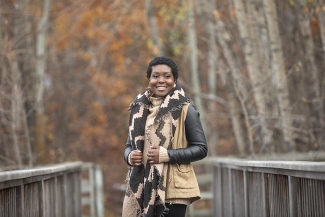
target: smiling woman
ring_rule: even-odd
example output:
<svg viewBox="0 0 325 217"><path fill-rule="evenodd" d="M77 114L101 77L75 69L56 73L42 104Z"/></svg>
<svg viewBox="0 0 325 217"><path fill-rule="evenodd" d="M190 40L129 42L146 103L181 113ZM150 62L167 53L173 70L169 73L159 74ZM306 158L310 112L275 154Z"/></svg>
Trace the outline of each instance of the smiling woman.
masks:
<svg viewBox="0 0 325 217"><path fill-rule="evenodd" d="M177 82L178 74L177 66L172 59L165 57L156 57L149 64L147 71L147 76L149 83L147 90L137 96L130 106L129 133L124 152L124 159L130 167L127 178L127 188L123 205L123 217L138 217L142 216L151 217L158 217L162 216L169 217L181 217L185 216L187 205L201 198L198 185L191 162L203 159L207 154L207 146L205 137L198 114L191 101Z"/></svg>
<svg viewBox="0 0 325 217"><path fill-rule="evenodd" d="M161 65L157 65L152 67L152 71L151 75L149 79L149 86L151 90L156 97L163 97L167 95L175 86L176 82L176 77L175 79L173 75L171 69L168 65L162 64Z"/></svg>

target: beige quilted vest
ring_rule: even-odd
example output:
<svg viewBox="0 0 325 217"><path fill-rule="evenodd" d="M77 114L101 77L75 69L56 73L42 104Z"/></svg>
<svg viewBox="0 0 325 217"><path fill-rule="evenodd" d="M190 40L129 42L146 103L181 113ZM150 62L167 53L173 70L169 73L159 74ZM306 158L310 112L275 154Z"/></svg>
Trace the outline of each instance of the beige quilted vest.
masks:
<svg viewBox="0 0 325 217"><path fill-rule="evenodd" d="M198 184L193 167L190 163L188 164L169 164L168 172L167 176L166 193L166 199L181 198L191 198L191 202L193 202L200 199L200 192ZM189 104L186 104L183 108L180 116L178 122L174 136L172 147L173 149L184 148L188 145L186 138L185 131L185 121Z"/></svg>

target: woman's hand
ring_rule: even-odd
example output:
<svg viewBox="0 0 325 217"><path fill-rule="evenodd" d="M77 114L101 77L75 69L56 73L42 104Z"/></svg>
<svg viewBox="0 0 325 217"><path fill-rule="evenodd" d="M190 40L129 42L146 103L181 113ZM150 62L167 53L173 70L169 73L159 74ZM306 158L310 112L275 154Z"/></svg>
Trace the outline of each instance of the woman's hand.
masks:
<svg viewBox="0 0 325 217"><path fill-rule="evenodd" d="M130 154L130 160L132 165L135 166L140 166L142 162L142 152L139 150L133 150Z"/></svg>
<svg viewBox="0 0 325 217"><path fill-rule="evenodd" d="M150 148L148 152L148 159L150 164L158 164L159 162L159 154L160 146L158 146L152 145L154 146L150 146Z"/></svg>

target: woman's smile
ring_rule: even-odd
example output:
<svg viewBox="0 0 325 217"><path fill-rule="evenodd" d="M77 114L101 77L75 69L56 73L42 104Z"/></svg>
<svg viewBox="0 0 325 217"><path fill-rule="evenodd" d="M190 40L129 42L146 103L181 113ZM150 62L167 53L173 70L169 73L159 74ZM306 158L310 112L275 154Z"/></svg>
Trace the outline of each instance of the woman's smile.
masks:
<svg viewBox="0 0 325 217"><path fill-rule="evenodd" d="M164 90L168 87L164 86L157 86L156 88L159 90Z"/></svg>

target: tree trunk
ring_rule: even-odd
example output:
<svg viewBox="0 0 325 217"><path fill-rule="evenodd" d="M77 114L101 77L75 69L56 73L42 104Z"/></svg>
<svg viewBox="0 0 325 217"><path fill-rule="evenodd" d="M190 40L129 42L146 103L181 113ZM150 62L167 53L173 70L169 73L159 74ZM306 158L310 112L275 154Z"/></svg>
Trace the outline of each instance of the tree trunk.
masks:
<svg viewBox="0 0 325 217"><path fill-rule="evenodd" d="M7 10L13 12L5 16L8 27L5 34L9 41L15 42L12 47L16 55L12 60L10 57L5 57L8 65L8 70L10 70L13 76L17 78L19 82L15 94L15 103L19 112L17 118L19 118L16 123L19 125L20 137L17 137L17 140L20 144L23 140L26 142L26 146L19 145L20 151L22 153L27 153L28 163L31 167L33 158L32 153L30 134L29 130L31 129L29 123L26 127L24 123L27 117L32 117L31 109L26 110L24 103L27 103L32 99L28 96L33 92L29 82L31 79L31 69L34 64L32 64L33 60L33 49L31 45L32 38L31 31L31 24L29 16L27 16L27 9L29 6L29 0L18 0L14 2L8 1L4 5L6 6ZM15 52L15 50L22 51L24 52ZM29 106L34 109L34 105ZM25 164L25 161L21 162Z"/></svg>
<svg viewBox="0 0 325 217"><path fill-rule="evenodd" d="M241 110L240 111L241 105L238 100L236 94L234 85L234 81L231 76L230 72L227 73L223 73L220 75L224 76L225 84L227 92L227 95L229 112L231 116L232 125L233 127L236 140L237 148L240 156L245 156L246 154L246 146L245 131L242 125ZM254 143L250 143L250 147L252 147ZM254 151L251 151L251 154L254 155ZM244 102L242 106L246 107ZM247 118L248 120L248 115Z"/></svg>
<svg viewBox="0 0 325 217"><path fill-rule="evenodd" d="M207 32L209 37L208 46L209 52L208 50L209 77L208 75L209 95L216 95L217 79L216 75L217 67L218 62L218 71L222 79L227 90L228 95L227 96L228 100L229 112L231 116L231 119L239 155L244 156L245 154L245 139L241 122L240 110L240 106L237 99L235 94L231 76L230 72L226 72L222 66L222 61L219 50L216 43L217 38L215 16L216 6L214 0L207 1L203 7L206 9L202 10L207 14L207 26L206 24ZM216 109L215 102L211 101L209 105L209 113L213 114L217 112ZM217 141L217 132L214 137L210 137L210 141ZM215 126L210 126L213 131L216 130Z"/></svg>
<svg viewBox="0 0 325 217"><path fill-rule="evenodd" d="M245 111L247 111L246 106L249 105L249 108L252 108L252 112L254 113L252 106L245 101L248 97L248 90L246 85L243 80L240 76L239 69L236 59L231 50L226 40L230 38L228 33L226 31L223 22L219 19L217 19L216 30L218 43L221 47L228 66L230 70L230 74L228 73L225 75L221 73L221 75L226 84L227 93L229 108L229 112L230 112L238 149L240 155L244 155L246 147L245 131L241 123L241 112L240 107ZM249 122L247 113L245 124L246 122L247 131L249 139L250 154L254 157L253 141L250 129ZM238 99L240 99L241 104L239 106Z"/></svg>
<svg viewBox="0 0 325 217"><path fill-rule="evenodd" d="M206 16L203 17L207 19L207 25L204 26L208 35L208 87L210 96L216 96L217 92L217 62L220 62L220 56L219 51L216 44L216 40L214 26L215 26L214 21L214 15L215 5L214 1L212 0L206 1L207 2L202 1L202 10ZM217 149L218 139L217 123L214 118L209 118L206 123L209 127L210 135L207 135L208 143L209 144ZM208 103L208 107L207 109L209 114L213 115L217 113L216 103L211 99ZM218 151L215 151L215 155L216 153Z"/></svg>
<svg viewBox="0 0 325 217"><path fill-rule="evenodd" d="M320 113L324 111L320 107L320 87L318 69L316 64L315 55L315 48L313 38L311 31L309 13L305 10L306 6L306 0L296 0L295 3L295 8L298 20L298 27L300 31L301 36L300 38L303 49L302 60L302 68L304 89L304 93L303 100L306 106L306 110L305 114L307 122L306 129L311 132L310 144L316 143L315 138L319 138L323 132L319 133L315 132L315 128L319 128L320 126L319 120L321 116ZM312 146L309 147L312 148Z"/></svg>
<svg viewBox="0 0 325 217"><path fill-rule="evenodd" d="M306 11L305 9L306 5L306 1L304 0L297 0L295 4L298 16L298 20L301 36L302 42L304 46L305 55L304 55L306 62L306 74L313 79L311 81L312 87L313 94L312 92L313 98L309 98L308 100L312 100L319 96L318 70L316 65L315 56L315 48L311 31L310 26L310 20L309 15ZM310 85L309 88L310 90Z"/></svg>
<svg viewBox="0 0 325 217"><path fill-rule="evenodd" d="M277 145L283 141L276 141L277 136L274 134L275 130L274 129L276 124L272 116L279 116L279 112L277 100L276 96L273 90L274 88L274 84L273 77L271 73L271 68L269 54L269 41L267 33L267 26L263 9L263 5L261 0L247 0L247 13L248 26L252 40L253 49L256 53L256 57L258 57L258 61L257 65L258 69L260 92L264 93L263 96L265 108L264 113L262 117L266 125L273 135L271 139L269 147L265 146L265 151L268 152L281 151L281 145Z"/></svg>
<svg viewBox="0 0 325 217"><path fill-rule="evenodd" d="M322 44L324 57L322 58L324 58L323 63L323 67L325 67L325 37L325 4L323 3L322 2L319 6L319 10L320 10L318 14L318 18L320 26L321 34Z"/></svg>
<svg viewBox="0 0 325 217"><path fill-rule="evenodd" d="M19 106L19 102L21 97L20 94L20 73L18 70L17 64L15 63L11 63L11 73L12 87L11 108L11 131L13 142L13 146L16 160L18 168L21 169L22 167L21 148L18 135L17 136L17 132L19 132L20 128L20 118L19 113L20 115Z"/></svg>
<svg viewBox="0 0 325 217"><path fill-rule="evenodd" d="M48 24L49 13L50 5L50 0L45 0L44 5L43 16L39 24L38 29L37 41L36 54L36 74L35 78L36 78L35 82L36 94L36 126L35 133L36 131L35 137L37 150L40 155L39 161L42 163L45 163L45 158L44 129L44 108L43 104L44 82L44 77L46 65L46 56L45 52L46 44L46 31Z"/></svg>
<svg viewBox="0 0 325 217"><path fill-rule="evenodd" d="M16 162L18 168L22 168L23 164L22 153L24 153L23 148L21 144L24 137L22 137L20 132L22 132L21 125L21 116L23 109L23 95L21 74L20 65L20 56L16 54L16 50L23 50L18 44L20 44L25 33L23 31L24 23L23 14L21 8L24 8L24 4L20 2L5 1L3 10L10 11L12 12L4 15L5 19L5 25L3 25L3 32L1 32L1 39L4 35L8 42L15 42L10 46L6 47L6 51L2 57L1 65L2 69L1 70L3 74L2 79L6 79L2 82L4 82L9 94L10 98L10 106L7 102L1 105L10 112L10 116L7 117L10 123L11 141ZM6 55L9 53L17 55Z"/></svg>
<svg viewBox="0 0 325 217"><path fill-rule="evenodd" d="M276 94L278 97L279 106L281 118L282 132L286 151L294 151L296 149L292 130L293 126L292 122L291 113L292 112L290 103L286 72L284 65L284 61L282 47L281 39L279 31L278 21L275 2L267 0L263 0L264 8L267 21L269 41L271 53L270 52L272 62L271 63L271 67L272 73L275 78L276 82Z"/></svg>
<svg viewBox="0 0 325 217"><path fill-rule="evenodd" d="M33 167L33 160L34 162L33 156L32 149L30 141L29 128L28 129L27 117L26 112L23 106L23 101L21 101L21 105L20 105L22 109L21 111L22 113L22 123L25 134L26 140L25 138L27 152L28 158L28 167L31 168Z"/></svg>
<svg viewBox="0 0 325 217"><path fill-rule="evenodd" d="M269 128L264 118L268 115L268 109L265 96L267 93L264 84L265 80L265 76L260 72L259 67L259 63L260 59L254 49L254 44L258 39L253 35L255 34L250 34L250 26L247 25L246 20L247 19L242 0L234 0L234 3L237 16L237 20L239 29L240 36L242 44L247 67L250 79L252 81L252 85L255 101L257 107L258 115L258 121L263 133L263 143L261 146L261 152L266 148L267 151L272 151L273 139L273 132Z"/></svg>
<svg viewBox="0 0 325 217"><path fill-rule="evenodd" d="M158 55L164 55L163 48L162 50L162 45L161 41L159 37L159 28L157 24L157 20L155 14L155 9L151 0L146 0L146 15L148 22L149 27L151 32L151 36L154 50L154 53Z"/></svg>
<svg viewBox="0 0 325 217"><path fill-rule="evenodd" d="M195 21L193 5L193 0L188 0L188 16L189 24L187 33L188 37L188 42L190 57L191 79L193 87L193 93L194 102L200 114L200 118L202 123L203 128L206 134L209 135L210 133L207 128L206 121L205 113L204 109L203 102L200 96L201 90L200 80L199 76L198 67L197 45L196 36ZM211 144L209 153L213 156L215 156L216 152L215 147Z"/></svg>
<svg viewBox="0 0 325 217"><path fill-rule="evenodd" d="M320 10L318 16L319 21L320 25L321 35L323 51L324 56L323 59L323 73L321 77L320 94L320 111L324 111L325 93L325 74L324 70L325 66L325 4L323 3L322 2L319 6ZM324 132L325 130L325 116L324 112L320 112L321 118L320 116L321 132ZM320 139L319 144L324 144L325 140L325 133L322 133L322 135Z"/></svg>
<svg viewBox="0 0 325 217"><path fill-rule="evenodd" d="M30 162L33 158L32 154L34 146L34 117L35 101L33 85L31 83L33 76L32 69L35 64L32 64L34 55L33 40L33 36L31 33L32 28L32 24L30 16L26 16L28 10L29 4L29 0L18 0L8 4L10 8L13 12L11 16L14 16L9 20L12 29L12 33L8 31L9 37L12 37L12 41L19 42L14 44L14 49L16 49L25 52L17 52L12 64L13 66L17 66L16 70L20 73L21 83L21 107L20 116L23 120L20 120L20 124L25 121L24 119L28 119L27 128L25 125L23 130L27 130L30 132L25 132L24 138L30 141L26 141L26 145L28 156L28 161L29 165L32 165L32 162ZM26 114L26 117L23 115Z"/></svg>

